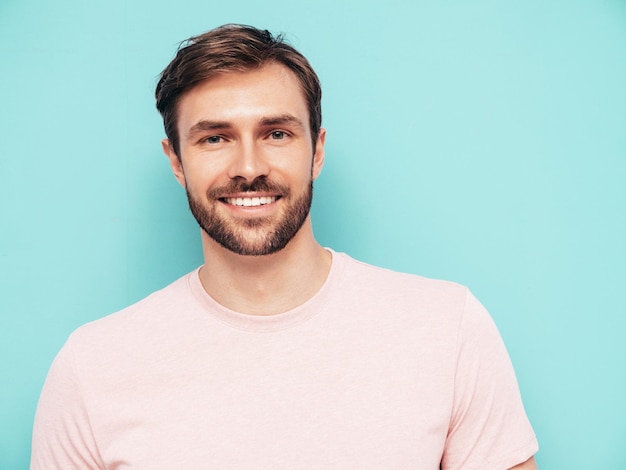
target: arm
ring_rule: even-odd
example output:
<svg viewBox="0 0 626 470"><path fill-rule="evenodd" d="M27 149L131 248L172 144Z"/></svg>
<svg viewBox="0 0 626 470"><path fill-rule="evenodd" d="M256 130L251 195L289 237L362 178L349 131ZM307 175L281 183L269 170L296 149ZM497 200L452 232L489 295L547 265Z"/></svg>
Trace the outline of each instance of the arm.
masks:
<svg viewBox="0 0 626 470"><path fill-rule="evenodd" d="M30 470L73 469L98 470L104 467L100 458L80 389L80 382L75 374L71 354L66 345L57 356L49 372L38 404L33 431L31 462Z"/></svg>
<svg viewBox="0 0 626 470"><path fill-rule="evenodd" d="M534 470L537 466L532 458L538 447L534 433L524 411L514 371L505 347L494 323L484 308L469 292L459 330L454 400L449 431L442 461L442 470L458 470L468 468L480 468Z"/></svg>
<svg viewBox="0 0 626 470"><path fill-rule="evenodd" d="M532 457L525 462L515 466L508 470L537 470L537 466L534 457Z"/></svg>

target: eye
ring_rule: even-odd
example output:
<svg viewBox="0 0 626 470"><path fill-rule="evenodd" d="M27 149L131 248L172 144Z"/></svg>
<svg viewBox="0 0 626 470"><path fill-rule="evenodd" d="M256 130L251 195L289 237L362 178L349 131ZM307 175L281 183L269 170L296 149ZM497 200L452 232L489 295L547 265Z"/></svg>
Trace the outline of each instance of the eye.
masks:
<svg viewBox="0 0 626 470"><path fill-rule="evenodd" d="M277 131L273 131L270 135L270 137L274 140L281 140L286 138L287 137L287 133L284 131L279 131L281 130Z"/></svg>
<svg viewBox="0 0 626 470"><path fill-rule="evenodd" d="M205 138L204 140L206 143L213 144L217 144L223 141L223 138L220 136L214 135L216 136L210 136Z"/></svg>

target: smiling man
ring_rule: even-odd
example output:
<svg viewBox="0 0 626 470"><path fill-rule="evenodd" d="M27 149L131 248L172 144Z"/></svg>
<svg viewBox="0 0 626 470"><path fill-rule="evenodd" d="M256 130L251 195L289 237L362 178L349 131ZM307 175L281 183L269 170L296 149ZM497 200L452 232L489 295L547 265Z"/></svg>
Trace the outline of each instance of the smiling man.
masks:
<svg viewBox="0 0 626 470"><path fill-rule="evenodd" d="M324 164L325 130L321 128L321 91L318 78L304 57L280 38L249 26L227 25L188 40L162 74L156 91L157 107L163 117L167 138L161 142L175 177L187 193L190 208L201 229L204 265L127 309L81 327L73 333L51 367L39 404L33 436L32 469L212 468L229 469L533 469L537 442L523 409L513 369L494 324L481 304L461 285L378 269L319 246L314 237L309 214L313 184Z"/></svg>

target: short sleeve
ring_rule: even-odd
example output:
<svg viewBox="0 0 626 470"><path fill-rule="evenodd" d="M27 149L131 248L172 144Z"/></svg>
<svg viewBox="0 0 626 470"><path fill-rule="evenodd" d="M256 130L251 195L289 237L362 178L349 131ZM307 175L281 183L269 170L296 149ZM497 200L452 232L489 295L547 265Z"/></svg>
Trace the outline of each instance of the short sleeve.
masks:
<svg viewBox="0 0 626 470"><path fill-rule="evenodd" d="M76 375L71 353L71 348L67 343L56 357L47 376L39 401L34 424L31 461L30 470L71 469L103 469L85 405L79 381Z"/></svg>
<svg viewBox="0 0 626 470"><path fill-rule="evenodd" d="M538 448L536 437L525 413L514 371L506 349L494 323L487 311L468 290L458 338L453 409L442 461L442 470L464 469L497 470L508 469L525 461L535 454Z"/></svg>

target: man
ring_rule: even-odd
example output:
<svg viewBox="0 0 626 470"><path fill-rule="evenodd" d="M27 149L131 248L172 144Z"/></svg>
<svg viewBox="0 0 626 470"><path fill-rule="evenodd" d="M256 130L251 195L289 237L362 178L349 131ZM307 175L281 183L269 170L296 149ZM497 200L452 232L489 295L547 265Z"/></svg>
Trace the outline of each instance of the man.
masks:
<svg viewBox="0 0 626 470"><path fill-rule="evenodd" d="M163 72L156 91L157 106L163 117L167 138L161 143L177 180L187 192L190 207L201 228L205 265L129 308L77 329L54 361L40 400L33 437L32 468L253 469L535 469L536 439L522 407L513 370L495 327L485 310L463 286L375 268L319 246L313 235L309 214L313 182L322 171L326 130L321 128L321 90L316 75L303 55L268 32L245 26L226 25L189 40Z"/></svg>

